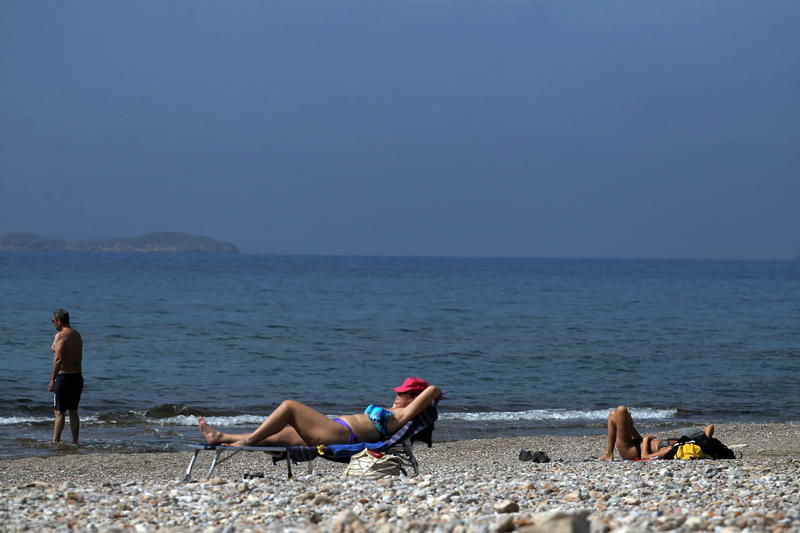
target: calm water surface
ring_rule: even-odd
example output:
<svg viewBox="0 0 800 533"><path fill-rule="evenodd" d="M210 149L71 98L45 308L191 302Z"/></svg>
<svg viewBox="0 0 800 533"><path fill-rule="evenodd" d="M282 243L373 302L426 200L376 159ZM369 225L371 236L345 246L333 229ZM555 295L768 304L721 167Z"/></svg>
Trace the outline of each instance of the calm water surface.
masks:
<svg viewBox="0 0 800 533"><path fill-rule="evenodd" d="M57 306L67 308L84 339L83 451L133 451L173 449L195 437L196 415L203 414L221 426L242 430L255 424L283 398L299 399L331 415L359 411L368 403L391 403L391 388L410 374L423 377L447 390L437 431L442 439L541 434L603 433L607 409L623 403L634 407L634 417L654 427L709 421L800 420L800 262L329 257L24 253L0 253L0 341L3 371L0 392L0 455L14 456L51 453L52 394L47 392L53 333L50 315Z"/></svg>

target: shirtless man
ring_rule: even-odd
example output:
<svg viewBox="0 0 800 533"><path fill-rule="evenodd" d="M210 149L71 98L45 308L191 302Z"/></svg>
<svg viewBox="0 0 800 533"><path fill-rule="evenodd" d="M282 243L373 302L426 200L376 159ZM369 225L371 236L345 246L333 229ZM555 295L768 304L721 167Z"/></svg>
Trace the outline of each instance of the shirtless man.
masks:
<svg viewBox="0 0 800 533"><path fill-rule="evenodd" d="M62 309L57 309L53 314L52 322L57 330L51 348L53 352L52 372L47 391L54 392L54 407L55 419L53 437L53 443L59 443L65 423L64 411L68 411L73 444L78 444L80 422L78 414L78 406L83 388L82 367L82 339L78 331L70 327L69 320L69 313Z"/></svg>

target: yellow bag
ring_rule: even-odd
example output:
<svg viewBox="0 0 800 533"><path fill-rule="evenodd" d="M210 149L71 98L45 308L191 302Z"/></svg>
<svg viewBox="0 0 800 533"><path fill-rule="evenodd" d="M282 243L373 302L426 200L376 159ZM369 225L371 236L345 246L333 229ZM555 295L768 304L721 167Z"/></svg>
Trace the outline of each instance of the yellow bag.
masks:
<svg viewBox="0 0 800 533"><path fill-rule="evenodd" d="M691 460L711 458L711 457L703 453L701 447L694 443L690 442L679 445L677 451L673 458L683 460Z"/></svg>

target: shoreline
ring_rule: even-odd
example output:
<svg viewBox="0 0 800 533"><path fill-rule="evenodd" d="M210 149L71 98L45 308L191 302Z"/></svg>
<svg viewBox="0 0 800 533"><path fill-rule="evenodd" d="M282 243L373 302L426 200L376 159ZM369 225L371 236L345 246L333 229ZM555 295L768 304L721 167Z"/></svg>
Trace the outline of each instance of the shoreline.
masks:
<svg viewBox="0 0 800 533"><path fill-rule="evenodd" d="M482 435L474 437L468 434L462 438L454 438L439 426L434 442L436 448L455 443L490 441L508 443L517 441L538 444L542 450L551 447L561 450L559 457L565 460L581 460L601 453L600 448L605 446L605 428L595 427L571 428L569 433L564 433L563 429L548 433L547 427L525 436L503 434L505 430L498 430L499 436L489 437ZM800 442L795 443L786 433L791 435L794 427L800 437L800 420L794 421L773 421L761 423L743 422L730 422L715 424L715 434L725 445L746 445L740 451L752 457L800 457ZM126 448L120 446L105 448L94 442L74 446L69 441L69 425L64 429L66 438L58 445L45 440L35 443L36 454L7 456L0 456L0 473L4 463L9 461L44 460L53 457L85 457L94 455L107 456L134 456L149 457L155 455L185 453L180 444L166 444ZM655 434L662 437L674 433L673 427L665 428L663 424L646 424L636 424L642 434ZM181 441L185 444L199 444L203 442L194 427L191 433L196 439L186 438ZM784 441L777 447L773 436L776 432ZM83 436L91 435L91 428L82 432ZM768 437L762 440L757 438L760 433ZM571 444L566 447L560 444L567 441ZM705 424L698 423L697 428ZM681 427L688 427L685 422Z"/></svg>
<svg viewBox="0 0 800 533"><path fill-rule="evenodd" d="M420 465L420 476L371 480L343 477L344 465L315 459L311 475L304 464L292 466L296 477L287 480L284 462L274 467L268 457L258 453L243 453L218 467L215 479L181 482L191 452L58 454L52 456L0 460L0 515L5 514L4 531L64 528L109 532L130 528L140 531L222 531L233 525L236 531L459 531L532 531L538 523L541 531L556 527L559 520L579 528L591 525L592 531L641 530L800 531L800 422L761 424L718 424L715 436L744 455L732 461L582 461L603 451L605 436L562 437L544 436L453 441L414 446ZM518 461L519 449L545 451L554 462L540 464ZM200 456L193 475L203 476L211 453ZM243 472L262 472L265 478L242 481Z"/></svg>

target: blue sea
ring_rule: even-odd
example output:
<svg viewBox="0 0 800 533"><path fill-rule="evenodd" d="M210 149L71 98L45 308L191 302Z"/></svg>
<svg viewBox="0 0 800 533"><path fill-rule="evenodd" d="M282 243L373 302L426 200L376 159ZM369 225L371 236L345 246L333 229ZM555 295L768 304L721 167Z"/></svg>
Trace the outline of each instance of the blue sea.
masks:
<svg viewBox="0 0 800 533"><path fill-rule="evenodd" d="M0 458L75 452L68 447L51 445L52 395L47 390L51 362L52 310L65 307L84 339L84 389L80 453L179 450L184 443L197 441L196 416L203 415L214 425L239 431L254 427L281 399L298 399L330 415L359 412L369 403L391 404L394 386L410 375L424 378L446 390L436 431L439 440L551 434L604 434L606 412L619 404L630 405L637 423L656 429L696 422L800 421L800 262L567 259L360 257L162 254L0 253Z"/></svg>

